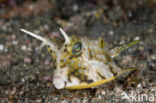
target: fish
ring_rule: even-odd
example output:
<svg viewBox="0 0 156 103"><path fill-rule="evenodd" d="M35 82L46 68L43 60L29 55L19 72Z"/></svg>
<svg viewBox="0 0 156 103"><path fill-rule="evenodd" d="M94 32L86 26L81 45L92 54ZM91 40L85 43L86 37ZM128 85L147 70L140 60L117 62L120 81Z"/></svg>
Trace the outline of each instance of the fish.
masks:
<svg viewBox="0 0 156 103"><path fill-rule="evenodd" d="M122 52L135 45L140 43L140 40L135 40L129 43L117 46L113 48L109 48L106 43L102 37L100 37L96 40L91 40L86 37L82 37L74 35L70 36L68 36L66 32L61 28L60 27L60 32L61 32L64 38L64 40L61 46L60 46L51 39L48 39L31 32L24 29L19 29L23 32L26 33L35 38L41 41L46 45L48 50L52 56L55 61L55 63L54 63L56 67L54 71L53 78L53 85L58 89L64 89L62 88L71 89L80 89L93 88L106 83L115 79L119 76L127 72L131 71L136 70L136 68L132 68L122 69L118 66L115 64L114 59L116 57Z"/></svg>

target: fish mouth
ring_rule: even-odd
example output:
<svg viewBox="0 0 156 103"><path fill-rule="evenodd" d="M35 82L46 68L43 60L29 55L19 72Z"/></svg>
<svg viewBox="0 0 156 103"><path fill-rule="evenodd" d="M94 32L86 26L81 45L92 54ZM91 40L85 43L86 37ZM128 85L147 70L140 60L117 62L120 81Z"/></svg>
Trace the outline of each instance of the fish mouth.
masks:
<svg viewBox="0 0 156 103"><path fill-rule="evenodd" d="M61 78L63 77L58 76L54 78L53 81L54 86L58 89L61 89L65 87L65 81Z"/></svg>
<svg viewBox="0 0 156 103"><path fill-rule="evenodd" d="M65 88L66 83L67 79L67 72L65 68L59 69L61 68L57 68L54 73L53 79L53 83L56 88L59 89Z"/></svg>

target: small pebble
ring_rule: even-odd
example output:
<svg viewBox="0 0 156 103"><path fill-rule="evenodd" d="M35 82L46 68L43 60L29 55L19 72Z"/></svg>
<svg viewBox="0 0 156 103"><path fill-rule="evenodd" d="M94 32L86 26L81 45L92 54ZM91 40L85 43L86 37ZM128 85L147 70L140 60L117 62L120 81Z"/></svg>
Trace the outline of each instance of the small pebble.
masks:
<svg viewBox="0 0 156 103"><path fill-rule="evenodd" d="M152 54L151 57L152 60L156 60L156 54Z"/></svg>
<svg viewBox="0 0 156 103"><path fill-rule="evenodd" d="M98 99L102 99L102 96L100 95L98 95Z"/></svg>
<svg viewBox="0 0 156 103"><path fill-rule="evenodd" d="M146 83L144 81L143 83L142 81L141 86L145 88L146 87Z"/></svg>
<svg viewBox="0 0 156 103"><path fill-rule="evenodd" d="M101 93L101 95L105 95L106 94L105 90L102 90Z"/></svg>
<svg viewBox="0 0 156 103"><path fill-rule="evenodd" d="M97 95L99 95L101 93L100 90L101 89L97 89L95 93Z"/></svg>
<svg viewBox="0 0 156 103"><path fill-rule="evenodd" d="M44 79L46 81L51 81L52 77L51 79L51 76L45 76Z"/></svg>
<svg viewBox="0 0 156 103"><path fill-rule="evenodd" d="M51 63L50 62L49 60L46 60L44 64L47 66Z"/></svg>
<svg viewBox="0 0 156 103"><path fill-rule="evenodd" d="M35 47L35 51L38 51L40 48L39 47Z"/></svg>
<svg viewBox="0 0 156 103"><path fill-rule="evenodd" d="M121 88L116 86L114 89L117 94L119 94L123 92Z"/></svg>
<svg viewBox="0 0 156 103"><path fill-rule="evenodd" d="M12 39L16 39L16 35L14 34L12 34L12 37L11 35Z"/></svg>
<svg viewBox="0 0 156 103"><path fill-rule="evenodd" d="M36 34L39 34L41 32L38 30L34 30L35 35Z"/></svg>
<svg viewBox="0 0 156 103"><path fill-rule="evenodd" d="M127 17L132 17L132 12L130 10L127 15L129 16Z"/></svg>
<svg viewBox="0 0 156 103"><path fill-rule="evenodd" d="M151 33L155 30L152 29L149 29L148 32Z"/></svg>
<svg viewBox="0 0 156 103"><path fill-rule="evenodd" d="M139 40L140 38L138 35L137 38L136 36L134 40Z"/></svg>
<svg viewBox="0 0 156 103"><path fill-rule="evenodd" d="M4 51L7 52L8 52L8 49L6 47Z"/></svg>
<svg viewBox="0 0 156 103"><path fill-rule="evenodd" d="M49 26L48 25L44 25L44 28L47 30L49 30Z"/></svg>
<svg viewBox="0 0 156 103"><path fill-rule="evenodd" d="M93 8L95 5L92 3L88 3L88 7Z"/></svg>
<svg viewBox="0 0 156 103"><path fill-rule="evenodd" d="M21 80L24 84L25 80L23 77Z"/></svg>
<svg viewBox="0 0 156 103"><path fill-rule="evenodd" d="M87 103L89 101L87 99L83 99L82 102L83 103Z"/></svg>
<svg viewBox="0 0 156 103"><path fill-rule="evenodd" d="M21 48L21 50L26 51L27 50L27 46L26 45L22 45Z"/></svg>
<svg viewBox="0 0 156 103"><path fill-rule="evenodd" d="M142 87L140 82L137 86L137 88L141 88Z"/></svg>
<svg viewBox="0 0 156 103"><path fill-rule="evenodd" d="M18 41L13 40L12 43L13 45L17 45L18 43Z"/></svg>
<svg viewBox="0 0 156 103"><path fill-rule="evenodd" d="M76 11L78 10L78 5L74 4L73 6L73 10Z"/></svg>
<svg viewBox="0 0 156 103"><path fill-rule="evenodd" d="M125 44L125 40L121 40L119 43L119 45L121 45Z"/></svg>
<svg viewBox="0 0 156 103"><path fill-rule="evenodd" d="M20 95L24 94L24 91L20 91L19 95L20 93Z"/></svg>
<svg viewBox="0 0 156 103"><path fill-rule="evenodd" d="M27 22L23 24L27 27L31 25Z"/></svg>
<svg viewBox="0 0 156 103"><path fill-rule="evenodd" d="M144 47L143 46L139 46L138 48L140 51L144 51Z"/></svg>
<svg viewBox="0 0 156 103"><path fill-rule="evenodd" d="M6 26L2 26L1 28L3 31L7 31L7 27Z"/></svg>
<svg viewBox="0 0 156 103"><path fill-rule="evenodd" d="M36 101L37 103L41 103L42 101L42 99L40 98L38 99L36 99Z"/></svg>
<svg viewBox="0 0 156 103"><path fill-rule="evenodd" d="M52 86L50 85L52 84L48 82L46 85L48 87Z"/></svg>
<svg viewBox="0 0 156 103"><path fill-rule="evenodd" d="M26 49L29 51L32 51L32 48L30 46Z"/></svg>
<svg viewBox="0 0 156 103"><path fill-rule="evenodd" d="M64 100L59 103L68 103L68 101L66 100Z"/></svg>
<svg viewBox="0 0 156 103"><path fill-rule="evenodd" d="M51 37L59 37L60 33L58 32L55 32L47 34Z"/></svg>
<svg viewBox="0 0 156 103"><path fill-rule="evenodd" d="M151 90L152 91L156 91L156 87L152 87ZM156 97L156 92L155 95Z"/></svg>
<svg viewBox="0 0 156 103"><path fill-rule="evenodd" d="M32 59L31 61L31 58L24 58L24 62L27 63L31 63Z"/></svg>
<svg viewBox="0 0 156 103"><path fill-rule="evenodd" d="M112 30L108 32L110 35L114 35L114 30L113 32Z"/></svg>
<svg viewBox="0 0 156 103"><path fill-rule="evenodd" d="M0 51L3 51L4 49L4 45L2 44L0 44Z"/></svg>

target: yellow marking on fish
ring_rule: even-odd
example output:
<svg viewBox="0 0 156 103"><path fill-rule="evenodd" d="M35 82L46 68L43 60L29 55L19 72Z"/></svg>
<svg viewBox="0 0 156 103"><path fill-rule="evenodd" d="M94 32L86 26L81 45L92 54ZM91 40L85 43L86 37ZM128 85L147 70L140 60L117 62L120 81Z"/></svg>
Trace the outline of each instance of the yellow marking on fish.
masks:
<svg viewBox="0 0 156 103"><path fill-rule="evenodd" d="M115 79L119 76L126 72L133 71L134 70L138 70L136 69L126 69L128 70L124 70L117 75L112 77L112 78L107 79L103 79L99 81L88 84L84 83L86 84L77 85L79 86L74 86L66 87L66 89L82 89L94 87L102 84L106 83Z"/></svg>

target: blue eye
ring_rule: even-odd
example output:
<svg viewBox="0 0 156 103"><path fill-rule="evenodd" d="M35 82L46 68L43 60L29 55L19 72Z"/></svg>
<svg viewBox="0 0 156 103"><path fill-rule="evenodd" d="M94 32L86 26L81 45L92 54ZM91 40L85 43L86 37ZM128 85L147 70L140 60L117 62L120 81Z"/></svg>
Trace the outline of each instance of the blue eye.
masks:
<svg viewBox="0 0 156 103"><path fill-rule="evenodd" d="M81 53L82 49L82 43L80 42L76 42L73 47L72 49L72 53L75 55L79 55Z"/></svg>

